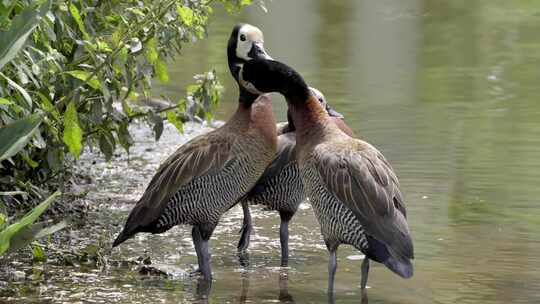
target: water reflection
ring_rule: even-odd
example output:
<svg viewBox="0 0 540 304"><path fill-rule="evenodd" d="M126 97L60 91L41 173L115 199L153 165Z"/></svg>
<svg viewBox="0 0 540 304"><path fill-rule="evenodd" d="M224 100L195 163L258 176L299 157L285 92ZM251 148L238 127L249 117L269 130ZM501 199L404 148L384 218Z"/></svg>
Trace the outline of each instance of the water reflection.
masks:
<svg viewBox="0 0 540 304"><path fill-rule="evenodd" d="M283 303L291 304L296 303L293 297L289 291L289 268L280 268L278 276L278 293L276 302ZM250 281L250 272L246 271L241 274L241 278L242 286L240 298L240 303L257 302L256 298L250 300L248 296Z"/></svg>
<svg viewBox="0 0 540 304"><path fill-rule="evenodd" d="M273 302L292 304L297 303L289 291L289 269L285 268L279 269L278 280L278 291L275 299ZM197 278L195 281L196 288L192 295L189 298L191 303L206 304L210 302L213 282L205 280L202 278ZM250 296L250 286L251 282L254 278L251 277L251 271L244 270L239 273L239 280L240 284L239 292L236 303L258 303L257 297ZM335 303L335 299L329 297L329 301L333 301L330 303ZM191 279L188 281L194 283Z"/></svg>
<svg viewBox="0 0 540 304"><path fill-rule="evenodd" d="M296 303L293 296L289 293L289 273L288 269L281 269L278 277L279 279L279 298L280 303Z"/></svg>
<svg viewBox="0 0 540 304"><path fill-rule="evenodd" d="M204 304L208 304L209 302L210 295L212 286L212 281L210 280L206 280L202 278L198 278L197 281L196 292L195 294L196 296L193 302L193 303Z"/></svg>
<svg viewBox="0 0 540 304"><path fill-rule="evenodd" d="M239 298L239 303L246 303L248 300L248 296L250 280L249 277L249 272L246 271L241 273L241 292Z"/></svg>

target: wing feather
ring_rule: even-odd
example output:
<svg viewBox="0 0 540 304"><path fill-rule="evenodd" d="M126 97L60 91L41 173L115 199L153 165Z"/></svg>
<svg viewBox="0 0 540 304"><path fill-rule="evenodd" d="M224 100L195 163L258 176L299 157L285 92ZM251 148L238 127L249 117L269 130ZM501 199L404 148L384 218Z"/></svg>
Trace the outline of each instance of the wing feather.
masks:
<svg viewBox="0 0 540 304"><path fill-rule="evenodd" d="M219 171L229 161L233 160L235 156L231 152L234 141L234 137L228 137L214 131L195 138L182 146L161 165L149 184L143 195L129 215L126 225L126 229L129 230L129 226L144 226L149 224L156 220L161 214L172 196L177 192L179 188L197 178L207 174L213 174Z"/></svg>
<svg viewBox="0 0 540 304"><path fill-rule="evenodd" d="M288 166L293 165L296 161L296 134L293 132L289 132L278 136L277 152L275 157L270 164L265 170L257 182L250 191L245 197L246 198L252 197L257 194L265 188L269 180L277 176Z"/></svg>
<svg viewBox="0 0 540 304"><path fill-rule="evenodd" d="M322 178L328 190L332 193L353 212L364 227L367 233L388 246L391 251L401 258L407 259L414 258L412 241L406 220L406 214L405 207L397 178L390 165L378 150L372 146L360 140L349 138L339 145L331 144L322 144L316 147L313 153L317 170Z"/></svg>

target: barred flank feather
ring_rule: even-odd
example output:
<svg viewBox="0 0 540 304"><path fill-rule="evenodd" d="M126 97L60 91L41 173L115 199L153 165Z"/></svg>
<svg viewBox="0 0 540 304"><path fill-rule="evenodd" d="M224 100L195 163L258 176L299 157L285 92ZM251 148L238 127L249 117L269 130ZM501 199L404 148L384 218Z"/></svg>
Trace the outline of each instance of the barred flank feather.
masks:
<svg viewBox="0 0 540 304"><path fill-rule="evenodd" d="M223 213L237 203L240 198L253 186L275 155L276 147L275 121L272 115L270 97L260 96L250 109L240 105L235 115L223 127L197 137L182 146L162 164L148 186L145 192L130 214L123 230L112 245L116 246L139 232L161 233L176 225L183 224L198 226L203 224L209 227L215 227ZM263 116L253 123L254 114Z"/></svg>
<svg viewBox="0 0 540 304"><path fill-rule="evenodd" d="M307 166L302 172L302 177L306 184L306 191L314 210L317 219L321 227L321 231L326 241L335 244L348 244L353 246L364 253L368 250L368 243L364 229L354 214L342 203L325 188L318 172L314 166Z"/></svg>
<svg viewBox="0 0 540 304"><path fill-rule="evenodd" d="M267 180L262 184L258 184L248 195L247 200L252 204L259 204L264 206L268 210L273 210L289 212L293 214L295 213L299 205L305 198L303 186L300 176L300 172L296 160L286 166L277 176L273 176Z"/></svg>
<svg viewBox="0 0 540 304"><path fill-rule="evenodd" d="M246 159L239 158L227 163L220 174L212 175L206 175L195 180L179 189L170 200L164 211L157 221L156 226L156 230L167 230L178 224L186 224L195 225L202 222L217 223L221 214L233 206L238 198L238 193L245 193L252 184L251 180L260 173L251 166L247 165L251 162Z"/></svg>
<svg viewBox="0 0 540 304"><path fill-rule="evenodd" d="M274 210L292 215L295 213L299 205L305 198L303 187L300 177L300 173L296 159L296 138L294 132L289 132L278 136L278 141L277 152L272 162L266 169L255 185L245 196L243 200L253 204L259 204L264 206L268 210Z"/></svg>

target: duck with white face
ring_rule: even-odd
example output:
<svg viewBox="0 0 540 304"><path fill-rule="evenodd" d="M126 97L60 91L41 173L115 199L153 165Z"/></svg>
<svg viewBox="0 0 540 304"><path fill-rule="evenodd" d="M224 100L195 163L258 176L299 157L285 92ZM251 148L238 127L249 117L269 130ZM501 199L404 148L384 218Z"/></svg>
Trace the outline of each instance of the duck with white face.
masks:
<svg viewBox="0 0 540 304"><path fill-rule="evenodd" d="M142 196L130 213L123 229L112 246L117 246L140 232L162 233L177 225L192 225L192 237L198 260L199 271L205 281L211 281L212 276L210 264L209 240L222 214L235 205L241 197L251 189L275 155L277 146L276 124L269 95L251 93L243 86L239 85L238 107L235 113L222 127L194 138L178 148L176 152L163 162L150 182ZM242 65L254 59L270 59L264 50L262 32L257 28L247 24L240 24L235 26L229 40L227 52L230 70L234 78L238 80L238 73Z"/></svg>
<svg viewBox="0 0 540 304"><path fill-rule="evenodd" d="M271 60L251 60L242 67L242 78L246 82L250 82L255 92L278 92L285 96L292 120L296 128L296 159L305 193L309 198L320 227L329 255L328 294L334 296L334 280L337 268L337 249L342 244L352 245L365 255L361 268L361 283L362 301L367 300L366 287L371 260L383 264L391 271L403 278L413 277L414 244L408 224L406 207L397 176L389 162L378 149L367 142L349 135L336 124L331 122L331 117L312 93L301 75L286 64Z"/></svg>
<svg viewBox="0 0 540 304"><path fill-rule="evenodd" d="M244 217L238 249L242 254L249 246L252 229L252 221L248 205L261 205L266 210L278 211L281 220L279 232L281 248L281 267L288 267L289 249L288 245L289 235L289 223L297 211L299 206L306 198L296 157L296 128L288 110L288 121L277 124L278 144L278 151L274 159L253 188L245 195L241 201ZM343 116L331 107L327 102L323 94L317 89L310 87L311 94L317 99L328 114L331 121L347 134L352 136L353 132L346 124Z"/></svg>
<svg viewBox="0 0 540 304"><path fill-rule="evenodd" d="M256 27L249 24L240 23L234 27L230 37L227 52L228 50L228 61L230 72L239 84L240 94L240 101L247 99L244 101L253 100L261 94L254 89L250 83L243 82L240 76L240 72L244 63L253 59L272 59L267 53L264 48L264 39L262 31Z"/></svg>

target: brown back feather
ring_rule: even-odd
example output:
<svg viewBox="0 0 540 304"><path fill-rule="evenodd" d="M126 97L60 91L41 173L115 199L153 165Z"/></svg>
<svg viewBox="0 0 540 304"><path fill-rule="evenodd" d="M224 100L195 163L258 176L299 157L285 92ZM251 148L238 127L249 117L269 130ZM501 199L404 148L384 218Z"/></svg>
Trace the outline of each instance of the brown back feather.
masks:
<svg viewBox="0 0 540 304"><path fill-rule="evenodd" d="M396 257L408 259L413 258L413 246L405 216L406 216L405 208L397 179L393 171L380 152L367 143L353 138L339 138L339 140L331 141L316 147L313 155L315 164L328 190L338 198L354 213L365 228L366 232L387 245L391 251L395 253Z"/></svg>
<svg viewBox="0 0 540 304"><path fill-rule="evenodd" d="M181 186L186 184L198 177L218 171L224 166L224 164L234 156L231 152L235 137L228 134L220 129L198 136L182 146L162 164L150 182L143 195L128 217L125 230L135 229L135 226L144 226L149 224L156 220L161 215L169 200L178 190Z"/></svg>

